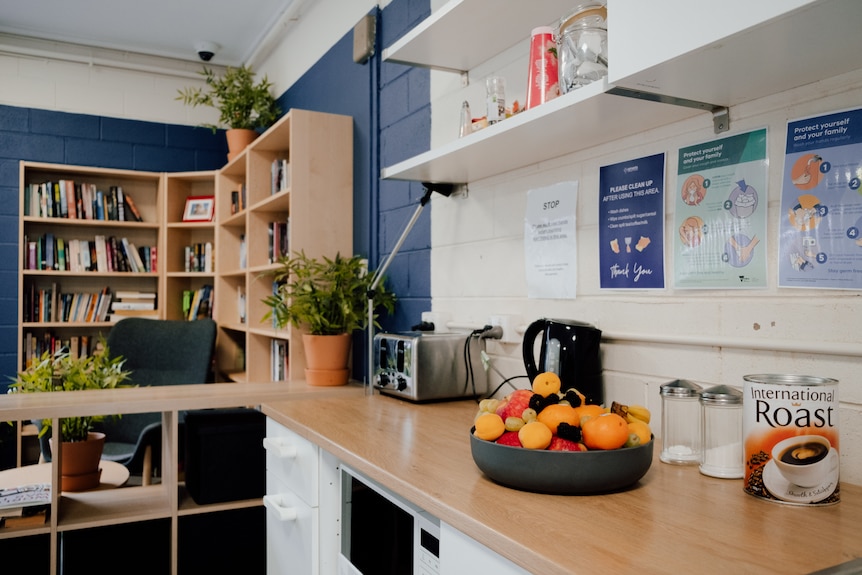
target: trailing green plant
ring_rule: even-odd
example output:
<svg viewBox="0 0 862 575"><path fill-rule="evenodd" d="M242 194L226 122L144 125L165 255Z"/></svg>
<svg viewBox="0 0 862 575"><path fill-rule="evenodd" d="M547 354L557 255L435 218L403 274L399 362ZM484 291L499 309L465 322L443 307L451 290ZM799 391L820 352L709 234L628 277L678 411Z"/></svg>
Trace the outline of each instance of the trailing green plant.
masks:
<svg viewBox="0 0 862 575"><path fill-rule="evenodd" d="M333 335L346 333L365 328L368 322L367 308L369 292L374 275L367 268L367 261L358 256L344 257L339 253L332 259L325 257L321 259L311 258L301 251L280 259L278 268L270 274L277 286L276 291L262 301L271 308L262 321L273 318L280 328L290 324L300 328L306 328L311 335ZM394 313L395 295L386 289L381 281L373 293L373 311L372 320L375 326L379 327L376 310L382 307L389 313Z"/></svg>
<svg viewBox="0 0 862 575"><path fill-rule="evenodd" d="M212 129L214 134L219 127L227 127L233 129L248 129L267 128L277 120L281 112L271 92L272 84L265 75L256 85L254 81L255 74L249 66L227 67L223 75L217 76L214 70L205 67L200 71L209 89L205 91L202 87L188 87L178 91L177 100L182 100L184 104L194 106L211 106L220 112L219 125L207 124L202 125Z"/></svg>
<svg viewBox="0 0 862 575"><path fill-rule="evenodd" d="M105 338L100 336L98 340L97 352L89 356L74 358L65 350L55 353L45 351L32 366L18 374L16 379L9 387L11 393L32 393L120 388L131 386L124 383L131 373L122 369L125 359L120 356L111 358ZM61 432L64 441L85 441L89 432L93 430L93 426L108 416L96 415L61 418ZM41 421L40 437L46 434L52 425L52 419L45 419Z"/></svg>

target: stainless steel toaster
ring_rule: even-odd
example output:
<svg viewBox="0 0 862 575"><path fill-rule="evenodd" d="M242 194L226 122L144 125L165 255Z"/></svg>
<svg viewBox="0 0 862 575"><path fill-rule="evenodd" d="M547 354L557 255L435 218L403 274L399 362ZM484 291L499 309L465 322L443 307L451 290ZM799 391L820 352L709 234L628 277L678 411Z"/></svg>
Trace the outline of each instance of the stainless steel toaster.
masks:
<svg viewBox="0 0 862 575"><path fill-rule="evenodd" d="M374 339L374 385L381 393L416 402L427 402L481 396L488 392L488 373L483 369L482 354L485 348L485 341L466 333L409 332L401 334L378 333Z"/></svg>

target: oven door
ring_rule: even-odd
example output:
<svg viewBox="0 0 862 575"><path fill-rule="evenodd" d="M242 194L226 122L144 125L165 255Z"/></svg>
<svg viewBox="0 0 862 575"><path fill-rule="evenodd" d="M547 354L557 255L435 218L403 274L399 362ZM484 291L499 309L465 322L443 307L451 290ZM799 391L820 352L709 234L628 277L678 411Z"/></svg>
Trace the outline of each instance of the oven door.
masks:
<svg viewBox="0 0 862 575"><path fill-rule="evenodd" d="M438 561L419 560L428 553L423 550L429 547L439 554L439 523L434 531L434 518L416 507L347 467L341 465L341 551L339 555L338 575L372 575L428 573L429 563L435 567ZM437 539L436 546L429 538ZM417 569L418 565L425 565L422 569Z"/></svg>

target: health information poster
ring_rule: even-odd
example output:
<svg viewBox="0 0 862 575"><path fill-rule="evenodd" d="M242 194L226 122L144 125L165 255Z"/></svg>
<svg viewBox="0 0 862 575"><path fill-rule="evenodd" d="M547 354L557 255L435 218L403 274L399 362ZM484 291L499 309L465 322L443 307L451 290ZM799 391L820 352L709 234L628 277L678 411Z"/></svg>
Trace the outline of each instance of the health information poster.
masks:
<svg viewBox="0 0 862 575"><path fill-rule="evenodd" d="M604 289L635 289L664 288L664 189L665 157L663 153L600 168L599 243L600 287Z"/></svg>
<svg viewBox="0 0 862 575"><path fill-rule="evenodd" d="M683 148L678 151L678 173L674 214L674 282L676 288L704 289L762 288L767 286L767 254L765 245L767 226L767 180L768 174L767 133L766 128Z"/></svg>
<svg viewBox="0 0 862 575"><path fill-rule="evenodd" d="M858 109L788 122L779 222L779 287L862 289L862 180L862 110Z"/></svg>
<svg viewBox="0 0 862 575"><path fill-rule="evenodd" d="M572 299L576 298L577 274L576 214L578 181L558 182L548 187L528 191L524 234L525 268L528 298Z"/></svg>

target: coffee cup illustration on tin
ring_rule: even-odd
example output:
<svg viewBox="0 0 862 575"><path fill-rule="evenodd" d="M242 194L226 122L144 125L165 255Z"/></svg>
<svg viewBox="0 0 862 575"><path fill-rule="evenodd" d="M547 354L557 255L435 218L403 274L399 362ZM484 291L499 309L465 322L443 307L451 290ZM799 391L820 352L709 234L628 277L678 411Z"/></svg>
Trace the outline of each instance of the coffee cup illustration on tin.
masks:
<svg viewBox="0 0 862 575"><path fill-rule="evenodd" d="M830 473L836 471L839 463L838 453L832 448L828 438L818 435L802 435L785 439L775 444L772 450L772 459L780 472L788 481L798 486L811 488L819 485L828 477Z"/></svg>

